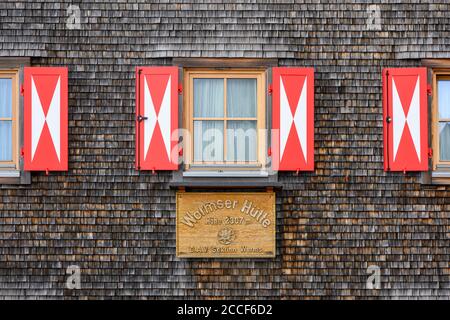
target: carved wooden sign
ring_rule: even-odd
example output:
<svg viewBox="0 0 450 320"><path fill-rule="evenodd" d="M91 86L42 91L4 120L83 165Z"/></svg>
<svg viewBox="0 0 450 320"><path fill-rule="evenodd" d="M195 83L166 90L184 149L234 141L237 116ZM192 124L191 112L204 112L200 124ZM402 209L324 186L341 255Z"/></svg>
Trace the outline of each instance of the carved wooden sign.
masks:
<svg viewBox="0 0 450 320"><path fill-rule="evenodd" d="M237 193L178 192L177 196L176 247L178 257L185 258L210 257L221 258L267 258L275 256L275 228L276 224L275 207L275 193L271 192Z"/></svg>

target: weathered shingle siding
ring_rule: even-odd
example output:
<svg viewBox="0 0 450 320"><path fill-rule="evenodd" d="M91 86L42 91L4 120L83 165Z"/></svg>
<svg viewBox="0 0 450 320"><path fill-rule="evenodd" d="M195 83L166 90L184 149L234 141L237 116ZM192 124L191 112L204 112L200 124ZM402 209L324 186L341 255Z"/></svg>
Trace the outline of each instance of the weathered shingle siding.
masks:
<svg viewBox="0 0 450 320"><path fill-rule="evenodd" d="M368 11L366 1L309 1L293 4L289 1L138 1L14 1L1 0L0 5L0 56L32 56L32 65L69 66L69 173L32 173L32 184L24 186L0 185L0 298L283 298L450 298L449 259L450 247L449 186L421 186L419 174L385 173L383 169L382 138L381 67L420 66L419 58L450 58L450 5L447 0L380 2L381 30L367 30ZM134 67L141 65L169 65L173 57L241 57L278 58L280 65L314 66L315 70L315 149L316 169L314 173L285 173L278 175L285 188L277 194L277 257L272 260L224 260L204 259L180 260L175 257L175 192L168 187L170 173L137 173L134 168ZM82 271L82 290L66 290L66 267L79 264ZM370 264L381 267L382 290L366 290L367 268ZM81 12L81 30L68 30L66 9L70 4L79 5Z"/></svg>

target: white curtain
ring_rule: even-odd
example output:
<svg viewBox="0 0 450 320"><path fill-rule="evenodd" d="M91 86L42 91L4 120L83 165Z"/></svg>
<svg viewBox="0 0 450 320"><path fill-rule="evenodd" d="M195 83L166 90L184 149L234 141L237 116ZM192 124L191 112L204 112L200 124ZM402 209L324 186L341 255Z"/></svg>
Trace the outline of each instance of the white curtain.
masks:
<svg viewBox="0 0 450 320"><path fill-rule="evenodd" d="M441 119L450 119L450 80L439 80L438 83L438 97L439 117Z"/></svg>
<svg viewBox="0 0 450 320"><path fill-rule="evenodd" d="M0 161L8 161L12 160L12 125L11 121L0 121Z"/></svg>
<svg viewBox="0 0 450 320"><path fill-rule="evenodd" d="M256 117L256 79L227 79L227 107L228 117Z"/></svg>
<svg viewBox="0 0 450 320"><path fill-rule="evenodd" d="M257 138L256 121L245 121L242 120L238 121L227 121L227 161L236 161L243 162L256 161L257 155Z"/></svg>
<svg viewBox="0 0 450 320"><path fill-rule="evenodd" d="M194 117L223 117L224 105L223 107L224 97L224 79L194 79Z"/></svg>
<svg viewBox="0 0 450 320"><path fill-rule="evenodd" d="M212 120L194 121L194 161L199 162L206 162L223 161L223 137L224 125L222 120L218 121ZM202 117L215 118L224 116L224 79L194 79L194 118Z"/></svg>
<svg viewBox="0 0 450 320"><path fill-rule="evenodd" d="M450 80L438 80L438 99L439 119L450 119ZM439 145L440 160L446 161L450 161L450 123L446 122L441 122L439 125Z"/></svg>
<svg viewBox="0 0 450 320"><path fill-rule="evenodd" d="M223 121L194 121L194 161L199 162L204 162L223 161Z"/></svg>
<svg viewBox="0 0 450 320"><path fill-rule="evenodd" d="M439 150L440 160L445 161L450 161L450 123L446 122L447 123L440 123L439 128L440 133L439 134L439 145L440 143Z"/></svg>
<svg viewBox="0 0 450 320"><path fill-rule="evenodd" d="M12 116L12 80L10 79L0 79L0 118L11 118Z"/></svg>
<svg viewBox="0 0 450 320"><path fill-rule="evenodd" d="M256 120L229 120L227 123L227 161L236 161L243 162L256 161L257 155L257 141ZM227 107L228 117L233 118L256 118L257 114L256 109L256 79L251 79L240 78L236 79L227 79Z"/></svg>
<svg viewBox="0 0 450 320"><path fill-rule="evenodd" d="M0 120L0 161L8 161L12 160L12 122L9 120ZM12 118L12 79L0 79L0 118Z"/></svg>
<svg viewBox="0 0 450 320"><path fill-rule="evenodd" d="M195 118L220 118L224 117L231 118L256 118L256 79L227 79L227 114L224 116L224 79L194 79L194 161L199 162L224 162L224 120L195 120ZM256 120L227 120L227 150L226 161L256 161L257 145Z"/></svg>

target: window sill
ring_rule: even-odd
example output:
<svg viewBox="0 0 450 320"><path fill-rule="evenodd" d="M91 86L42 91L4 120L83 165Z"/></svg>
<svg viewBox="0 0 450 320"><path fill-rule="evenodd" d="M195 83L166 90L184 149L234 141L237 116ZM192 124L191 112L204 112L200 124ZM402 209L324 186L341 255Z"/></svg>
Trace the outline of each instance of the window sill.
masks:
<svg viewBox="0 0 450 320"><path fill-rule="evenodd" d="M435 169L437 170L422 173L422 184L435 185L450 185L450 168L448 167L442 167L440 168Z"/></svg>
<svg viewBox="0 0 450 320"><path fill-rule="evenodd" d="M19 178L20 176L20 171L16 170L4 170L0 169L0 178Z"/></svg>
<svg viewBox="0 0 450 320"><path fill-rule="evenodd" d="M0 168L0 187L3 185L21 185L30 184L31 182L31 176L30 172L28 172L17 170L13 170L4 168Z"/></svg>
<svg viewBox="0 0 450 320"><path fill-rule="evenodd" d="M433 171L432 174L432 178L445 178L450 179L450 171Z"/></svg>
<svg viewBox="0 0 450 320"><path fill-rule="evenodd" d="M269 188L281 188L282 186L278 181L278 176L265 170L249 170L200 170L195 170L182 171L182 170L173 172L172 180L170 183L170 187L176 188L181 187L186 188Z"/></svg>
<svg viewBox="0 0 450 320"><path fill-rule="evenodd" d="M447 171L440 170L442 171L433 171L431 174L431 180L432 184L443 185L450 185L450 171L446 170Z"/></svg>
<svg viewBox="0 0 450 320"><path fill-rule="evenodd" d="M250 181L247 179L242 179L239 180L224 179L220 181L216 179L214 180L194 180L172 181L168 184L172 188L188 188L215 189L232 188L234 189L238 188L245 189L268 188L282 189L282 184L278 182L266 181Z"/></svg>
<svg viewBox="0 0 450 320"><path fill-rule="evenodd" d="M191 170L183 172L183 177L215 177L219 178L222 177L257 178L267 178L269 175L267 171L261 170L203 170Z"/></svg>

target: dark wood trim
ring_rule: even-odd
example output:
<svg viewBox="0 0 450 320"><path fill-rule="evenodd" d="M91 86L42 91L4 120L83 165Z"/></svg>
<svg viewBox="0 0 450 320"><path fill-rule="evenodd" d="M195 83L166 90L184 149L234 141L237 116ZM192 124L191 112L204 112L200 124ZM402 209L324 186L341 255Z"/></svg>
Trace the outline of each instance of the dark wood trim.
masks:
<svg viewBox="0 0 450 320"><path fill-rule="evenodd" d="M173 65L183 67L187 67L191 68L195 67L202 68L214 68L218 69L225 68L266 68L278 66L278 59L274 58L267 59L259 58L251 58L247 59L243 58L173 58L172 61Z"/></svg>
<svg viewBox="0 0 450 320"><path fill-rule="evenodd" d="M276 189L280 189L284 186L282 183L270 181L247 181L249 180L241 181L232 181L224 179L220 180L215 178L212 182L205 179L200 181L184 181L180 182L174 181L169 183L170 188L206 188L210 189L225 188L242 188L240 189L263 188L265 191L268 188Z"/></svg>
<svg viewBox="0 0 450 320"><path fill-rule="evenodd" d="M9 185L15 185L22 184L21 177L22 179L21 175L20 177L0 177L0 189L5 185L11 184Z"/></svg>
<svg viewBox="0 0 450 320"><path fill-rule="evenodd" d="M15 68L19 67L28 66L30 65L30 58L28 57L0 57L0 68Z"/></svg>
<svg viewBox="0 0 450 320"><path fill-rule="evenodd" d="M20 176L18 177L0 177L0 189L1 189L3 185L9 185L7 184L14 185L26 185L31 184L31 173L28 171L24 171L22 168L20 171Z"/></svg>
<svg viewBox="0 0 450 320"><path fill-rule="evenodd" d="M433 68L450 68L450 59L422 59L421 61L423 66Z"/></svg>

